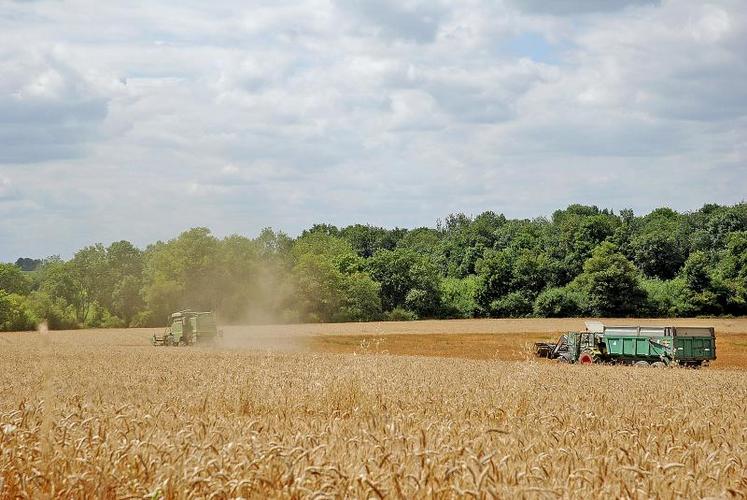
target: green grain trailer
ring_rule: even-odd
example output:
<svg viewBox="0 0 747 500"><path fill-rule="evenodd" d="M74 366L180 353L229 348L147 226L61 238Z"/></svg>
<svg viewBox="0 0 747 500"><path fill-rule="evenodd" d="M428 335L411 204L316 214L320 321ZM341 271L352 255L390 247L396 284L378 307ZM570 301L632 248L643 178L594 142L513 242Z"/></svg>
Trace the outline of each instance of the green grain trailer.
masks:
<svg viewBox="0 0 747 500"><path fill-rule="evenodd" d="M698 366L716 359L715 333L713 327L682 327L666 326L664 327L605 327L603 334L607 357L618 362L631 363L645 362L650 363L661 362L667 364L677 364L689 366Z"/></svg>
<svg viewBox="0 0 747 500"><path fill-rule="evenodd" d="M589 322L585 332L570 332L562 336L557 343L535 343L536 355L567 362L587 364L604 363L662 366L669 365L677 365L697 367L716 359L715 333L712 327L638 326L607 326L597 322Z"/></svg>
<svg viewBox="0 0 747 500"><path fill-rule="evenodd" d="M197 312L189 310L185 310L171 314L169 318L169 325L161 336L154 333L151 342L154 345L177 346L191 345L214 342L222 334L217 328L214 314L211 312Z"/></svg>

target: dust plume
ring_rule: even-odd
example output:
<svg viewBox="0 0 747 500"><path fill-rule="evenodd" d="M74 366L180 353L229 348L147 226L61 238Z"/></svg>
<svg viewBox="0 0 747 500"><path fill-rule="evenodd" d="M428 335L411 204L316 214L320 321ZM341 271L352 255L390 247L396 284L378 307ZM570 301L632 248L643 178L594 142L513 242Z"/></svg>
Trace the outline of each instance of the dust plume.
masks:
<svg viewBox="0 0 747 500"><path fill-rule="evenodd" d="M223 334L222 338L215 344L215 348L220 349L257 350L279 352L303 352L309 349L309 336L299 333L295 333L286 329L281 330L275 325L233 325L221 327Z"/></svg>
<svg viewBox="0 0 747 500"><path fill-rule="evenodd" d="M308 350L309 336L292 328L291 324L299 321L298 297L291 274L277 266L268 265L257 269L250 286L251 294L240 298L235 302L224 304L224 311L218 311L218 319L223 335L216 347L220 349L244 349L286 352L300 352Z"/></svg>

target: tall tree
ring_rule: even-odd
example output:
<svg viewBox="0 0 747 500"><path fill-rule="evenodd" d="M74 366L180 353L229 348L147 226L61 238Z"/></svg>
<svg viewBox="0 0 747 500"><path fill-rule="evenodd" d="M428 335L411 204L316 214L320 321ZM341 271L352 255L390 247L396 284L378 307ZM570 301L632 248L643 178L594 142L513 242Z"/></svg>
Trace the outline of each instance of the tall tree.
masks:
<svg viewBox="0 0 747 500"><path fill-rule="evenodd" d="M645 292L640 285L638 273L635 267L623 254L619 253L617 248L614 244L607 242L601 244L592 252L592 256L584 263L583 272L577 279L577 283L586 294L588 302L588 311L595 316L626 316L633 315L645 304Z"/></svg>
<svg viewBox="0 0 747 500"><path fill-rule="evenodd" d="M97 244L80 249L69 263L73 278L77 282L80 292L80 298L76 314L79 323L85 323L91 313L91 309L94 303L100 304L109 302L113 291L113 279L107 261L106 251L102 244Z"/></svg>
<svg viewBox="0 0 747 500"><path fill-rule="evenodd" d="M7 263L0 263L0 290L3 290L8 293L23 295L30 293L32 284L31 279L16 265Z"/></svg>
<svg viewBox="0 0 747 500"><path fill-rule="evenodd" d="M512 291L513 269L511 260L507 251L490 251L477 265L477 271L478 281L476 297L476 301L480 309L482 315L498 314L496 311L498 301L504 296Z"/></svg>
<svg viewBox="0 0 747 500"><path fill-rule="evenodd" d="M207 228L194 228L180 234L177 238L166 243L157 243L146 250L145 257L143 294L149 310L157 322L164 322L171 312L187 308L209 310L215 310L222 298L218 258L219 242Z"/></svg>
<svg viewBox="0 0 747 500"><path fill-rule="evenodd" d="M392 251L388 250L382 250L378 252L369 260L367 264L371 277L381 285L381 298L382 306L385 311L390 311L396 308L409 308L420 316L428 317L436 315L440 309L440 277L436 265L427 257L410 250L402 248L398 248Z"/></svg>

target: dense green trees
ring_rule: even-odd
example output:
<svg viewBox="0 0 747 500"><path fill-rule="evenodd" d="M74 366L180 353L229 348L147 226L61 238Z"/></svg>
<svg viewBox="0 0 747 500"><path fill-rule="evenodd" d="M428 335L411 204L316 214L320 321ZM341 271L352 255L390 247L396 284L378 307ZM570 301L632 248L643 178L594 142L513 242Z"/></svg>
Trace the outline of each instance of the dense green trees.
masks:
<svg viewBox="0 0 747 500"><path fill-rule="evenodd" d="M4 290L0 289L0 331L11 331L24 330L35 327L34 318L27 304L25 297L16 293L10 293Z"/></svg>
<svg viewBox="0 0 747 500"><path fill-rule="evenodd" d="M627 316L635 314L641 307L645 300L645 293L639 283L638 273L635 267L625 256L620 253L615 245L608 242L604 242L595 248L591 256L583 265L583 273L576 278L568 287L580 289L587 302L582 310L594 316Z"/></svg>
<svg viewBox="0 0 747 500"><path fill-rule="evenodd" d="M355 252L349 242L325 232L308 232L296 241L292 251L294 260L293 275L296 281L295 295L302 321L362 321L377 319L381 313L380 285L372 280L370 276L364 272L365 260Z"/></svg>
<svg viewBox="0 0 747 500"><path fill-rule="evenodd" d="M452 213L434 228L390 229L358 224L342 228L327 224L314 225L295 239L267 228L256 239L235 235L220 239L205 228L194 228L169 241L155 243L142 250L125 241L87 246L66 261L54 256L44 260L21 258L14 264L0 264L0 330L29 329L45 319L51 328L73 328L81 326L147 326L163 324L170 312L184 308L216 310L224 322L363 321L384 319L552 316L674 316L747 314L747 203L731 206L707 205L695 212L682 214L664 207L638 218L629 209L616 213L592 206L572 205L547 219L511 220L489 211L473 217Z"/></svg>
<svg viewBox="0 0 747 500"><path fill-rule="evenodd" d="M399 308L408 309L420 316L431 317L437 315L441 305L440 286L440 277L437 267L431 259L410 249L398 248L394 250L379 250L367 263L367 268L373 280L380 283L382 307L387 311Z"/></svg>
<svg viewBox="0 0 747 500"><path fill-rule="evenodd" d="M479 279L475 276L469 276L465 278L444 278L441 282L441 297L443 306L442 315L446 317L461 318L469 318L474 317L478 309L478 305L476 300L479 284Z"/></svg>
<svg viewBox="0 0 747 500"><path fill-rule="evenodd" d="M533 311L535 316L544 317L574 317L581 316L584 312L583 302L584 298L582 291L568 287L556 287L549 288L540 293L534 303Z"/></svg>
<svg viewBox="0 0 747 500"><path fill-rule="evenodd" d="M19 266L12 264L6 264L0 263L0 290L2 290L9 294L14 294L25 295L29 293L32 285L30 277L23 272Z"/></svg>

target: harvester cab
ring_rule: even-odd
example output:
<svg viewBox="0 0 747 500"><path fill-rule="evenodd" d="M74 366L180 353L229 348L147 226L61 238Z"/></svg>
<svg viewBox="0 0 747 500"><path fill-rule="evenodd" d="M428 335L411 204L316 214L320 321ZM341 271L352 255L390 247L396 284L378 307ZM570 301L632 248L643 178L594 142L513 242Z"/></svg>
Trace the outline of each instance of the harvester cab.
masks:
<svg viewBox="0 0 747 500"><path fill-rule="evenodd" d="M151 342L154 345L177 346L184 346L214 342L217 338L222 337L222 332L217 329L214 313L210 312L199 312L188 310L184 310L170 314L169 323L162 335L154 333Z"/></svg>

